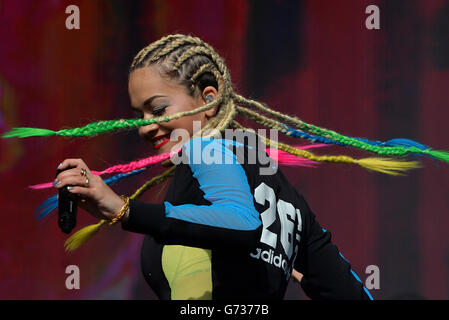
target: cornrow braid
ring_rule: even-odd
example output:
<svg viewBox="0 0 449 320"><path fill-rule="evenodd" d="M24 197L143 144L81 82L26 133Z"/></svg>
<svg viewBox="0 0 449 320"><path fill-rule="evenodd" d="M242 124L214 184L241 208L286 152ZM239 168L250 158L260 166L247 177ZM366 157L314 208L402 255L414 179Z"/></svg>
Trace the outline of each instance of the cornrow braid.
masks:
<svg viewBox="0 0 449 320"><path fill-rule="evenodd" d="M146 56L141 59L143 65L146 58L147 60L146 64L161 64L163 60L170 59L168 65L166 65L167 74L171 76L178 76L181 74L180 69L187 61L197 56L205 57L209 60L198 60L198 65L190 77L186 77L186 81L190 83L189 88L192 93L195 89L195 86L198 78L204 74L209 73L213 74L217 83L218 94L216 98L217 104L219 108L217 115L208 123L207 129L219 126L222 130L234 115L235 117L235 106L229 102L233 91L229 72L223 60L215 51L212 47L197 37L188 36L185 36L168 41L164 47L159 46L160 50L151 56ZM223 118L225 122L221 124Z"/></svg>
<svg viewBox="0 0 449 320"><path fill-rule="evenodd" d="M277 121L263 116L253 111L243 107L239 106L237 106L237 111L243 116L251 120L264 126L264 127L268 127L274 129L276 129L284 133L287 131L285 127L281 123Z"/></svg>
<svg viewBox="0 0 449 320"><path fill-rule="evenodd" d="M218 68L225 80L229 80L231 82L230 74L223 60L215 51L212 47L197 37L187 36L183 36L181 37L176 37L173 41L165 43L165 47L162 48L156 53L148 59L148 64L152 64L156 63L160 60L171 54L182 47L187 45L194 46L187 49L187 54L186 52L182 53L180 59L175 64L173 70L177 70L182 63L187 59L191 58L193 54L189 51L193 48L202 48L203 52L201 53L210 57L212 61ZM146 56L144 56L140 59L142 63L145 60Z"/></svg>
<svg viewBox="0 0 449 320"><path fill-rule="evenodd" d="M293 126L302 125L303 122L299 119L298 118L285 115L277 111L273 110L259 102L248 98L246 98L236 93L233 93L233 99L238 102L245 105L261 110L261 111L274 116L279 119ZM297 127L301 129L303 128Z"/></svg>
<svg viewBox="0 0 449 320"><path fill-rule="evenodd" d="M140 64L141 64L148 54L159 48L164 46L168 43L176 39L183 38L183 34L176 34L172 35L169 35L160 39L160 40L154 42L149 45L141 50L139 52L134 58L132 62L130 67L130 71L134 70Z"/></svg>
<svg viewBox="0 0 449 320"><path fill-rule="evenodd" d="M208 48L201 46L194 46L189 48L184 52L180 56L173 67L173 70L177 70L185 61L195 55L205 55L210 57L217 66L219 70L222 74L225 79L230 79L229 74L225 65L221 58L212 50Z"/></svg>
<svg viewBox="0 0 449 320"><path fill-rule="evenodd" d="M174 51L183 46L192 45L201 46L205 46L205 43L200 39L196 37L188 36L182 36L172 41L165 46L158 52L152 57L150 58L149 63L154 63L170 54Z"/></svg>
<svg viewBox="0 0 449 320"><path fill-rule="evenodd" d="M217 120L218 122L216 126L218 131L222 132L227 128L229 128L230 124L236 116L237 112L236 108L232 100L229 100L227 104L228 105L224 114L222 118L218 118Z"/></svg>
<svg viewBox="0 0 449 320"><path fill-rule="evenodd" d="M168 44L163 48L149 60L149 63L155 63L160 59L170 54L174 51L178 49L183 46L190 45L205 47L209 53L215 53L213 57L214 61L217 65L219 69L223 74L228 73L227 68L222 59L218 54L216 54L214 49L209 45L197 37L180 35L181 37L174 40Z"/></svg>
<svg viewBox="0 0 449 320"><path fill-rule="evenodd" d="M195 82L199 76L206 72L211 72L214 70L215 66L209 63L207 63L205 64L200 66L200 67L196 73L192 75L191 79L189 79L193 82Z"/></svg>
<svg viewBox="0 0 449 320"><path fill-rule="evenodd" d="M198 69L190 78L190 89L192 92L195 90L195 86L198 85L197 80L199 77L206 73L210 73L214 75L217 82L218 90L220 92L222 91L221 88L223 88L223 81L220 73L216 70L215 66L209 63L204 63L206 64L201 65Z"/></svg>

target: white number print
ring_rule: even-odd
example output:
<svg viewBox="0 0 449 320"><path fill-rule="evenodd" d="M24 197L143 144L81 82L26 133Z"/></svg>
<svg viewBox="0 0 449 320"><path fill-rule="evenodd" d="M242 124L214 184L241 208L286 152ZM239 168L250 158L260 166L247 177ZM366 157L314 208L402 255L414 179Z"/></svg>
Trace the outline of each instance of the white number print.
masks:
<svg viewBox="0 0 449 320"><path fill-rule="evenodd" d="M255 190L254 195L256 202L264 206L266 201L270 202L269 203L269 208L260 214L261 216L263 227L262 233L260 241L276 249L277 238L276 234L268 230L268 227L274 223L276 219L276 198L273 189L268 186L264 183L261 183Z"/></svg>
<svg viewBox="0 0 449 320"><path fill-rule="evenodd" d="M283 269L289 275L289 268L294 262L298 250L298 246L300 239L300 233L302 230L302 222L300 210L294 207L292 204L281 199L277 199L274 190L263 182L254 190L254 197L256 202L264 207L268 201L268 208L260 214L263 226L260 242L269 246L274 250L263 250L257 247L257 253L251 254L252 258L260 259ZM280 232L279 237L281 245L288 261L282 258L276 250L278 237L278 234L269 229L276 221L279 216L280 228ZM297 228L294 230L296 220L297 218ZM294 249L294 240L296 240L296 246ZM291 260L293 252L294 252L293 260Z"/></svg>
<svg viewBox="0 0 449 320"><path fill-rule="evenodd" d="M281 226L281 244L285 252L289 260L293 251L293 236L295 217L295 209L292 204L279 199L277 203L277 207L279 215Z"/></svg>

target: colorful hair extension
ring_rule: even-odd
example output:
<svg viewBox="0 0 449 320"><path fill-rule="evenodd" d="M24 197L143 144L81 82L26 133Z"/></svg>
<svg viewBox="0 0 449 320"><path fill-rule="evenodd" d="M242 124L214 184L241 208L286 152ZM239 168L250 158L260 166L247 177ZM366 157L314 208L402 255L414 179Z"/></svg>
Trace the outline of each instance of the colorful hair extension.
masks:
<svg viewBox="0 0 449 320"><path fill-rule="evenodd" d="M246 129L235 120L236 115L240 115L266 127L276 129L288 136L300 138L320 143L354 147L383 156L402 157L409 155L426 155L449 163L449 152L435 150L413 141L405 139L395 139L383 142L345 136L330 130L308 124L297 118L286 115L271 109L259 102L244 97L234 92L229 70L223 60L212 47L198 38L187 35L176 34L164 37L142 49L134 58L129 69L130 73L139 68L154 66L164 74L186 87L192 96L201 93L202 86L209 85L211 76L216 80L218 94L214 100L193 110L149 119L126 119L95 122L82 127L56 131L34 128L16 128L2 136L6 137L50 136L54 135L70 137L93 136L107 132L132 129L150 124L166 122L186 116L193 115L217 107L217 113L200 132L201 134L211 130L206 136L212 136L214 129L221 133L228 128ZM419 162L398 160L391 158L376 158L356 159L343 155L316 155L308 151L261 137L267 146L280 150L281 159L287 154L317 162L327 162L356 164L366 169L394 175L401 175L404 171L419 167ZM82 229L70 237L66 242L66 250L73 250L97 231L107 221L103 220L96 224ZM136 199L144 192L172 175L175 167L172 167L159 176L153 178L135 192L130 198ZM258 112L245 108L245 106L257 110ZM273 117L262 116L261 112Z"/></svg>
<svg viewBox="0 0 449 320"><path fill-rule="evenodd" d="M291 154L282 150L274 148L267 148L266 150L268 155L282 165L291 166L315 167L320 162L318 162L300 157L299 159L297 155ZM296 149L301 150L324 147L327 145L325 144L312 144L314 145L298 146L292 146Z"/></svg>
<svg viewBox="0 0 449 320"><path fill-rule="evenodd" d="M403 172L420 167L420 163L416 161L402 161L386 158L371 158L357 159L347 156L331 156L327 155L317 156L305 150L297 150L286 144L276 142L259 135L260 138L264 140L267 146L272 146L283 151L315 161L320 162L346 163L351 164L356 164L366 169L396 176L403 175ZM235 120L232 125L236 128L244 130L246 129L237 122Z"/></svg>
<svg viewBox="0 0 449 320"><path fill-rule="evenodd" d="M409 154L417 154L428 155L439 159L443 161L449 162L449 153L441 151L432 150L428 147L411 140L405 139L392 139L389 143L381 142L373 142L365 139L348 137L335 133L332 139L323 135L326 129L315 131L322 134L318 136L314 136L298 130L291 128L284 124L272 119L266 117L244 107L237 107L238 112L248 118L262 125L277 129L283 133L290 136L308 139L311 141L329 144L335 144L345 146L350 146L374 153L382 155L403 156Z"/></svg>
<svg viewBox="0 0 449 320"><path fill-rule="evenodd" d="M117 172L126 173L136 170L141 169L145 170L154 165L170 158L172 154L178 153L180 149L178 150L142 159L125 164L115 165L102 171L91 170L92 174L99 175L108 174ZM272 155L273 159L282 165L305 166L312 166L317 163L317 162L302 158L294 157L283 151L276 156L275 150L266 148L266 150L269 156ZM45 189L53 187L53 183L51 182L28 186L31 189L36 190ZM304 149L317 148L327 146L324 144L312 144L314 145L300 146L293 146L297 149ZM128 177L128 175L117 175L113 177L118 180Z"/></svg>
<svg viewBox="0 0 449 320"><path fill-rule="evenodd" d="M135 170L142 169L146 169L171 157L171 155L178 152L179 150L171 152L145 158L130 162L131 163L115 165L106 169L102 171L96 171L92 170L91 172L96 175L110 174L118 172L125 173ZM28 187L35 190L40 189L44 189L52 187L52 182L44 183L30 186ZM125 175L120 178L126 177Z"/></svg>
<svg viewBox="0 0 449 320"><path fill-rule="evenodd" d="M248 99L234 93L234 98L241 103L258 109L274 116L279 119L300 129L341 143L345 145L361 149L382 155L389 155L398 156L410 153L425 154L446 162L449 162L449 152L443 151L433 150L429 148L423 150L424 145L420 144L416 144L408 147L387 147L364 142L363 139L357 139L345 136L328 129L322 128L306 123L295 117L291 117L271 109L256 101ZM239 111L256 121L266 117L262 116L243 107L239 107Z"/></svg>
<svg viewBox="0 0 449 320"><path fill-rule="evenodd" d="M289 136L307 139L313 142L318 142L328 144L334 144L342 146L350 146L381 155L402 156L409 154L424 155L438 159L442 161L449 162L449 152L434 150L429 147L409 139L393 139L386 142L372 141L365 139L344 136L336 133L332 134L332 138L325 137L326 129L319 131L315 130L315 133L320 133L320 136L311 135L303 131L297 130L287 126L272 119L269 119L250 110L242 107L237 107L238 112L248 118L253 120L258 123L271 128L275 128ZM101 121L92 123L80 128L66 129L58 131L54 131L36 128L16 128L5 134L3 137L13 137L46 136L50 135L73 136L94 136L112 130L128 129L132 127L136 127L153 123L168 121L181 117L190 115L197 110L201 112L208 106L206 105L191 111L178 113L170 117L156 118L147 120L137 119ZM229 116L222 122L227 123L229 119L234 117L235 111L227 115ZM130 125L127 127L123 126L123 122Z"/></svg>

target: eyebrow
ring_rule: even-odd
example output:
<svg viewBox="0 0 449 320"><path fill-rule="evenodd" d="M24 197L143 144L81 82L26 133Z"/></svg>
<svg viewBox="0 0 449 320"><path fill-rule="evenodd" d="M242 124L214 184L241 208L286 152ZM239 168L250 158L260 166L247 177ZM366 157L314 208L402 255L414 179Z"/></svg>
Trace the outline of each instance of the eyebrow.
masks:
<svg viewBox="0 0 449 320"><path fill-rule="evenodd" d="M167 95L155 95L147 99L143 102L143 106L145 106L149 104L156 98L163 97L167 97ZM135 107L131 105L131 108L134 109L139 109Z"/></svg>

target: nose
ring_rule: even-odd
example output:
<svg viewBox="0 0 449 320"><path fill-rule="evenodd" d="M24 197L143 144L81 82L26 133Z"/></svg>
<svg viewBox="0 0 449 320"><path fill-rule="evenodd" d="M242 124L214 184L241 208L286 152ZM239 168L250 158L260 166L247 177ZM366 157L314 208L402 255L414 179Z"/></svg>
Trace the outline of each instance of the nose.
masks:
<svg viewBox="0 0 449 320"><path fill-rule="evenodd" d="M145 140L149 140L157 135L157 133L159 129L159 124L157 123L153 123L148 125L142 126L140 126L138 130L139 135ZM153 118L150 116L145 116L144 119L147 120Z"/></svg>

